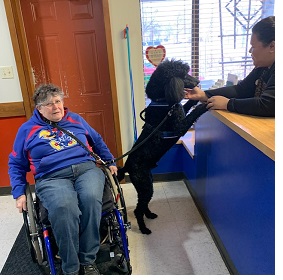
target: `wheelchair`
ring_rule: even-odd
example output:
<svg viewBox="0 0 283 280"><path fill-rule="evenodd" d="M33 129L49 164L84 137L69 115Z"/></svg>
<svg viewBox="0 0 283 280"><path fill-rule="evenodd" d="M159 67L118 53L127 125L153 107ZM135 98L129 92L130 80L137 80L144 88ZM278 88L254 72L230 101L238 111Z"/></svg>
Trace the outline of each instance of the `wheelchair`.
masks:
<svg viewBox="0 0 283 280"><path fill-rule="evenodd" d="M100 229L100 248L96 259L96 263L99 269L102 274L117 274L128 275L132 274L132 268L130 261L127 231L131 226L127 216L127 211L122 188L116 176L111 174L110 170L105 166L101 166L105 176L105 184L103 196L103 202ZM29 184L27 184L26 192L27 202L27 211L23 211L23 216L26 234L29 248L33 262L38 264L43 274L62 274L60 263L60 258L58 255L58 248L54 237L52 233L52 229L48 217L47 211L36 196L32 194Z"/></svg>

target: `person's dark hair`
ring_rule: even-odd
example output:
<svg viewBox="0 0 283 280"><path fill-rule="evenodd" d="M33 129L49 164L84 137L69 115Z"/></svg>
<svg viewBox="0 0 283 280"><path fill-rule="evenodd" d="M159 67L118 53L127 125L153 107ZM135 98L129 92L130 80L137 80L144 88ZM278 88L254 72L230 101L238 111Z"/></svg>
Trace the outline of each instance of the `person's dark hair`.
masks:
<svg viewBox="0 0 283 280"><path fill-rule="evenodd" d="M49 97L60 96L62 100L64 98L64 94L61 89L57 86L53 84L43 84L36 88L34 93L33 98L34 103L36 106L41 104L49 100L51 98Z"/></svg>
<svg viewBox="0 0 283 280"><path fill-rule="evenodd" d="M266 46L272 42L273 41L275 41L275 16L271 16L264 18L257 23L256 23L252 29L252 33L254 33L257 37L259 41L263 43L264 46Z"/></svg>

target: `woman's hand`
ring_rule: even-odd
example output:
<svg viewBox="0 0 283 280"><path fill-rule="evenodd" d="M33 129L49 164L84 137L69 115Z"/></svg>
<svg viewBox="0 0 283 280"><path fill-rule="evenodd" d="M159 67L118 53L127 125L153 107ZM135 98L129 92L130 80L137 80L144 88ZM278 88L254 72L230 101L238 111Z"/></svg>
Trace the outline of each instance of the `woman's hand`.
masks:
<svg viewBox="0 0 283 280"><path fill-rule="evenodd" d="M225 97L221 96L212 96L214 97L210 97L207 101L207 109L212 110L216 110L218 109L223 110L227 110L227 105L229 101L229 99Z"/></svg>
<svg viewBox="0 0 283 280"><path fill-rule="evenodd" d="M20 196L16 199L16 208L18 208L19 212L22 213L24 209L25 212L27 210L26 199L26 195L22 195Z"/></svg>
<svg viewBox="0 0 283 280"><path fill-rule="evenodd" d="M115 166L111 165L112 166L109 166L110 171L113 176L113 174L117 175L117 170L119 169Z"/></svg>
<svg viewBox="0 0 283 280"><path fill-rule="evenodd" d="M185 99L198 100L202 102L206 102L208 98L203 90L202 91L199 87L195 87L192 89L185 88L184 90L185 92Z"/></svg>

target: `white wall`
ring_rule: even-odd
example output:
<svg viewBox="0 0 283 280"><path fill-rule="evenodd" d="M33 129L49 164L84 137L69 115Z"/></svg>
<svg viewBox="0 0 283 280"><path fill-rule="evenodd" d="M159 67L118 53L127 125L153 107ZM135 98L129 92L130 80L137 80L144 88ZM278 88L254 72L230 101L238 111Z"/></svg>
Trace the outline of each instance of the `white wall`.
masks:
<svg viewBox="0 0 283 280"><path fill-rule="evenodd" d="M121 126L122 143L123 153L127 152L133 144L134 140L133 120L131 96L130 78L128 64L128 58L127 41L123 36L123 31L128 24L129 32L130 58L133 78L134 96L136 116L136 121L139 135L143 123L138 114L145 108L145 98L143 74L142 40L141 29L139 0L109 0L109 4L113 45L114 59L118 97L119 114Z"/></svg>
<svg viewBox="0 0 283 280"><path fill-rule="evenodd" d="M17 69L10 35L7 20L4 4L4 0L0 0L0 103L19 102L23 101L20 86ZM10 79L1 79L1 68L6 66L12 66L14 78Z"/></svg>
<svg viewBox="0 0 283 280"><path fill-rule="evenodd" d="M139 0L109 0L110 17L112 34L114 58L116 77L120 123L123 153L127 152L132 146L134 141L134 137L132 117L132 112L131 91L128 64L127 40L123 38L123 31L128 23L129 30L131 62L133 79L136 117L138 132L141 130L142 122L139 117L139 112L145 108L145 96L143 82L142 40L141 35L140 9ZM6 16L4 4L3 0L0 0L0 66L12 66L14 73L14 79L0 79L0 103L13 102L22 101L22 97L17 70Z"/></svg>

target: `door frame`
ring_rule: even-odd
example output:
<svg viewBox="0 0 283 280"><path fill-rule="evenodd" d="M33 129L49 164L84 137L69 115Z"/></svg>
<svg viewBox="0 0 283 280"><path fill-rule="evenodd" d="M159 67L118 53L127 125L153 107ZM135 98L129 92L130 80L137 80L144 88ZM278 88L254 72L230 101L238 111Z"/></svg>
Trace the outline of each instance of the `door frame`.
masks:
<svg viewBox="0 0 283 280"><path fill-rule="evenodd" d="M35 88L34 87L33 76L26 35L24 28L24 24L20 6L20 0L4 0L4 4L6 12L9 29L16 63L23 100L24 115L25 115L28 120L31 116L34 108L32 98L32 94ZM109 72L110 76L110 82L114 120L115 137L117 142L117 149L118 155L122 153L122 148L120 124L119 116L118 101L115 70L114 64L113 45L112 40L110 19L109 4L109 0L101 0L103 6L104 24L106 36L106 40ZM19 109L18 116L23 116L23 111ZM11 107L15 103L10 103Z"/></svg>

